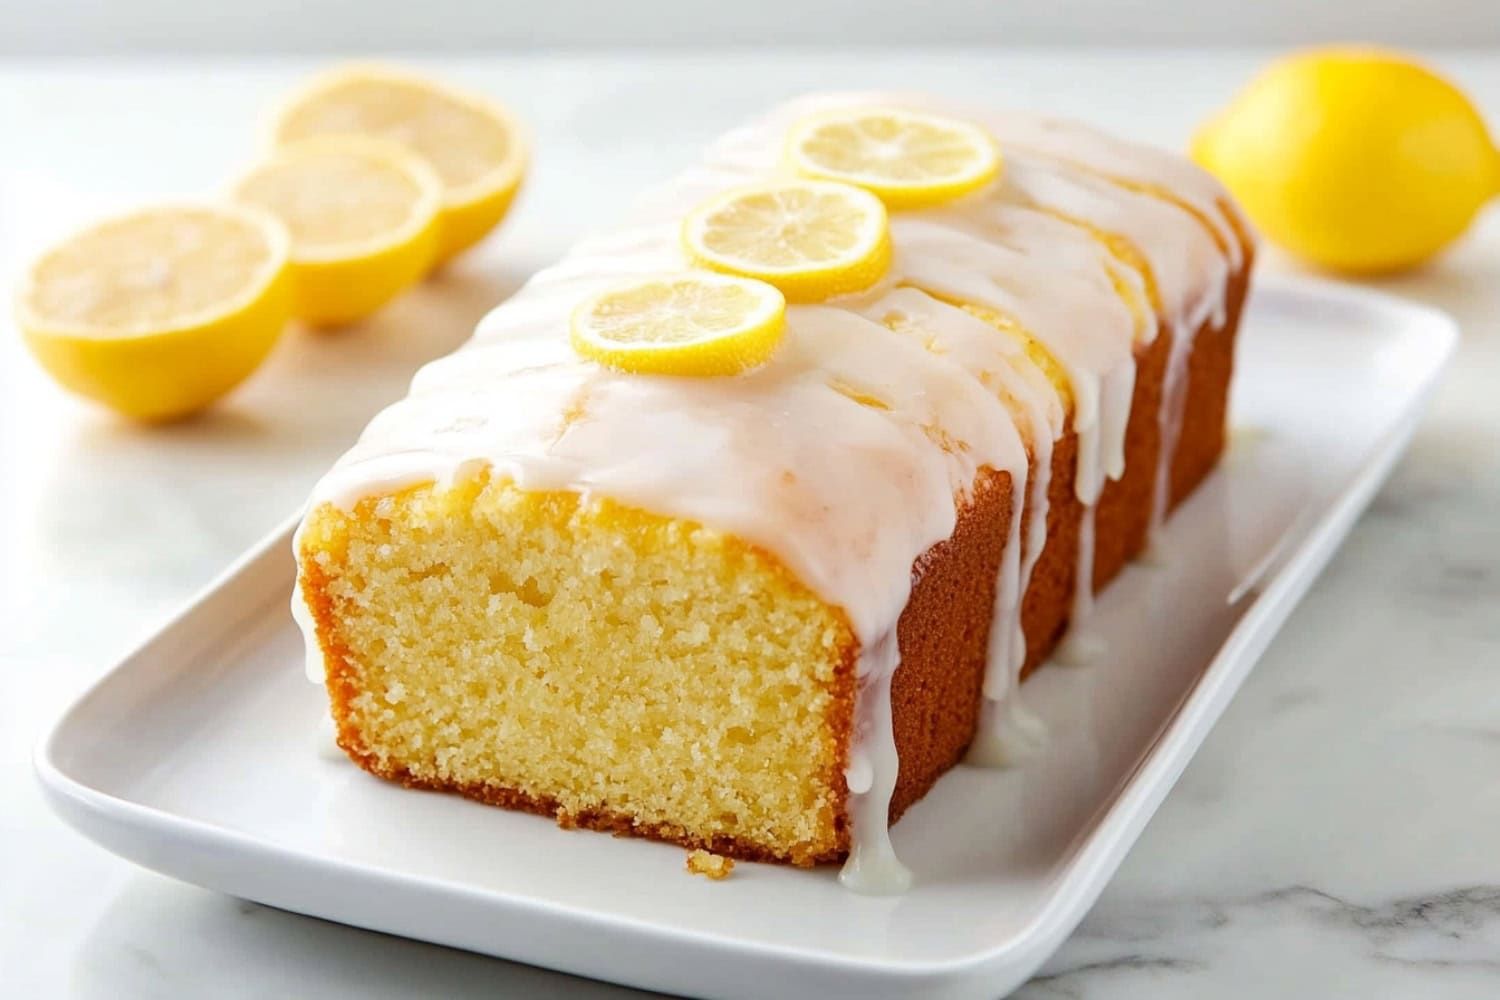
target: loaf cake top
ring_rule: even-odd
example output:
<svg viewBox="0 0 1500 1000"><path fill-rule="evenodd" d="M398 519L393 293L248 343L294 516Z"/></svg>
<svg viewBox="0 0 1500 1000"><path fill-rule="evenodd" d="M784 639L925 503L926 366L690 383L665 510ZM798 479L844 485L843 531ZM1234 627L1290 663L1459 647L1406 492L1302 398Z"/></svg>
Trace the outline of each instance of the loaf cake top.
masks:
<svg viewBox="0 0 1500 1000"><path fill-rule="evenodd" d="M895 260L886 277L872 290L825 304L789 307L785 340L768 366L736 378L701 379L619 373L575 355L566 337L571 310L592 291L627 277L688 268L678 235L682 215L711 194L778 173L786 129L798 119L833 107L890 106L951 110L909 95L849 94L795 100L713 145L702 163L640 199L623 225L589 238L485 318L469 345L419 371L409 396L381 413L314 491L313 499L347 507L362 497L426 481L448 482L485 464L527 489L563 489L602 496L734 534L769 551L826 600L845 609L858 635L871 640L900 613L912 559L952 530L955 504L982 465L1024 476L1025 447L1046 447L1067 420L1080 437L1079 496L1092 501L1108 475L1119 475L1133 376L1132 346L1164 327L1188 333L1221 305L1244 231L1218 182L1182 158L1112 139L1083 126L1020 114L959 110L992 131L1006 160L1001 180L983 192L938 208L891 213ZM1049 380L1018 338L994 336L995 314L1040 343L1067 383ZM974 375L1001 385L1005 406Z"/></svg>

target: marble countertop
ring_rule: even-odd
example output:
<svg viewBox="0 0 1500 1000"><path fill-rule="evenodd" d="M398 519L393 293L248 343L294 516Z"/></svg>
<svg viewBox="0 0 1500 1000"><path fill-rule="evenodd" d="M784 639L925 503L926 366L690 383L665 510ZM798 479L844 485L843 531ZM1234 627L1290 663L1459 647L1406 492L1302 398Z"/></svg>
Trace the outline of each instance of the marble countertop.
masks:
<svg viewBox="0 0 1500 1000"><path fill-rule="evenodd" d="M64 396L40 375L3 319L0 327L0 780L0 985L7 996L133 998L627 995L627 990L291 915L183 885L133 867L76 836L45 809L27 761L38 736L75 695L241 551L282 521L380 403L399 396L416 365L457 345L486 309L634 191L685 162L717 131L781 96L816 87L897 86L976 96L1087 118L1142 139L1175 146L1265 58L1264 52L914 51L515 56L411 61L504 98L536 127L535 180L500 236L363 327L324 337L292 330L264 370L220 408L194 422L153 430L136 429ZM1082 926L1020 995L1025 998L1496 997L1500 988L1500 520L1500 209L1494 207L1461 245L1424 271L1378 285L1452 311L1465 330L1458 356L1406 459L1246 684ZM0 62L0 272L8 278L43 241L100 208L153 196L210 193L252 155L257 115L315 64L304 60L152 62ZM1500 114L1500 52L1436 56L1492 115Z"/></svg>

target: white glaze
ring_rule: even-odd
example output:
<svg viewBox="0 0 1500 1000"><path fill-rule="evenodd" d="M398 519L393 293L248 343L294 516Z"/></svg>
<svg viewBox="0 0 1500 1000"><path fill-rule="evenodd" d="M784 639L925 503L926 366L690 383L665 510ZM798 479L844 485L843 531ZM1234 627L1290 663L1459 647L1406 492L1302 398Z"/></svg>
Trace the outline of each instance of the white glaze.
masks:
<svg viewBox="0 0 1500 1000"><path fill-rule="evenodd" d="M1055 390L1017 341L940 299L985 307L1004 315L1045 346L1068 376L1079 448L1075 490L1086 509L1073 620L1082 624L1092 601L1092 512L1107 479L1120 477L1135 375L1134 346L1157 336L1157 321L1141 324L1114 287L1122 280L1144 296L1144 280L1069 218L1131 240L1149 263L1176 353L1185 357L1196 322L1220 307L1231 256L1184 210L1091 174L1102 139L1069 143L1042 125L1025 133L1037 154L998 137L1007 157L1006 176L997 186L939 209L893 214L894 265L878 287L855 298L788 309L787 337L768 365L738 378L694 379L618 374L575 356L566 339L568 316L584 295L625 276L688 267L679 244L679 219L705 196L780 172L781 135L795 117L849 98L795 102L713 146L703 164L639 200L625 225L586 240L483 321L468 347L419 371L409 396L375 417L359 442L316 487L312 500L347 508L361 498L424 482L447 486L487 468L525 490L563 490L617 501L733 534L770 552L822 599L843 609L861 646L856 735L846 776L853 835L845 882L862 891L898 891L908 878L891 850L886 821L898 766L890 720L890 680L899 662L896 625L910 595L912 563L954 530L957 506L984 467L1010 474L1015 508L996 587L978 760L1008 758L1034 734L1013 696L1025 654L1019 604L1046 538L1046 499L1053 441L1063 430L1063 406ZM1132 182L1173 184L1178 170L1156 171L1144 153L1116 164ZM1218 212L1196 170L1188 168L1195 197ZM1031 504L1030 532L1021 533L1025 504Z"/></svg>
<svg viewBox="0 0 1500 1000"><path fill-rule="evenodd" d="M892 628L865 649L860 658L861 685L856 709L856 740L851 750L848 807L851 826L851 850L839 878L846 887L865 894L897 894L910 887L912 874L900 861L890 841L888 813L899 767L892 726L891 685L900 658L896 629Z"/></svg>
<svg viewBox="0 0 1500 1000"><path fill-rule="evenodd" d="M1097 504L1084 504L1078 530L1078 544L1072 604L1069 617L1069 630L1057 652L1058 659L1071 664L1085 664L1103 653L1103 646L1088 630L1088 623L1093 611L1094 600L1093 577L1096 542Z"/></svg>
<svg viewBox="0 0 1500 1000"><path fill-rule="evenodd" d="M989 633L985 693L990 699L1002 699L1013 688L1025 656L1025 640L1018 621L1024 586L1045 542L1046 487L1050 477L1052 443L1065 427L1061 400L1044 373L1028 358L1022 345L1012 337L998 336L993 327L957 307L910 287L893 289L862 308L864 314L921 343L959 365L993 393L996 405L1010 414L1034 459L1010 470L1013 510L995 589L994 622ZM1040 510L1040 519L1022 536L1023 512L1029 505Z"/></svg>
<svg viewBox="0 0 1500 1000"><path fill-rule="evenodd" d="M981 708L981 716L974 740L965 758L966 763L979 767L1000 768L1015 765L1045 745L1048 735L1048 726L1041 718L1027 708L1022 698L1011 697L1002 700L986 699Z"/></svg>
<svg viewBox="0 0 1500 1000"><path fill-rule="evenodd" d="M315 625L299 580L294 581L290 604L291 613L294 621L304 636L304 670L309 681L322 687L326 682L326 667L325 660L315 638Z"/></svg>
<svg viewBox="0 0 1500 1000"><path fill-rule="evenodd" d="M1217 180L1182 157L1100 133L1082 124L1009 111L943 105L921 95L855 92L811 96L786 104L767 120L778 128L800 116L849 106L881 104L961 115L985 123L998 138L1005 158L1005 177L989 198L1053 211L1126 238L1146 257L1158 290L1164 321L1173 334L1159 419L1161 437L1149 536L1153 547L1166 511L1166 488L1182 420L1186 367L1192 335L1207 318L1218 328L1225 322L1228 278L1243 262L1242 240L1252 231ZM735 130L709 150L711 162L753 164L763 170L775 169L775 144L766 141L766 124ZM1097 442L1088 438L1086 411L1080 414L1080 498L1087 504L1102 484L1089 457L1096 454ZM947 212L968 217L975 226L984 214L971 212L972 199ZM1134 270L1112 271L1134 281L1140 280ZM1156 334L1154 326L1141 338L1148 343ZM1068 373L1076 388L1080 374L1070 369ZM1196 215L1192 220L1179 204L1189 206ZM1121 183L1139 190L1122 190Z"/></svg>
<svg viewBox="0 0 1500 1000"><path fill-rule="evenodd" d="M973 112L996 134L1004 136L1008 147L1035 153L1085 168L1101 176L1153 189L1190 206L1209 225L1228 265L1235 270L1244 262L1241 240L1252 229L1218 180L1183 157L1157 148L1129 142L1079 123L1002 110L987 109ZM1149 244L1139 248L1149 252Z"/></svg>

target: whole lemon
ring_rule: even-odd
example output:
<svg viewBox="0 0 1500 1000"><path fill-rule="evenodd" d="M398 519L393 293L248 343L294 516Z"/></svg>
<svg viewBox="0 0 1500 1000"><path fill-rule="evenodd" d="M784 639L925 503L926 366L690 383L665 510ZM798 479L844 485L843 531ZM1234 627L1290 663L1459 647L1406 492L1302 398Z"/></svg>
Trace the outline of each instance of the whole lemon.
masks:
<svg viewBox="0 0 1500 1000"><path fill-rule="evenodd" d="M1192 157L1221 178L1266 236L1293 254L1322 268L1351 273L1389 272L1422 263L1464 232L1485 203L1500 191L1500 157L1477 110L1457 88L1408 58L1382 50L1339 48L1296 53L1271 65L1193 139Z"/></svg>

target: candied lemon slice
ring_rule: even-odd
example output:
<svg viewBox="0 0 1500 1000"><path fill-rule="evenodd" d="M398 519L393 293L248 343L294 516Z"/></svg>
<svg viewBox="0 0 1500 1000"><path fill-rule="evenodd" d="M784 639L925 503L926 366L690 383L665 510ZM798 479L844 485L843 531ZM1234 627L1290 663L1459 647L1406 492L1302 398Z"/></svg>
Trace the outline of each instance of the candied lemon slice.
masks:
<svg viewBox="0 0 1500 1000"><path fill-rule="evenodd" d="M683 245L693 262L720 272L751 277L776 285L790 302L814 302L869 288L887 272L892 255L887 213L880 199L860 188L836 182L791 179L738 189L707 201L686 217L682 230Z"/></svg>
<svg viewBox="0 0 1500 1000"><path fill-rule="evenodd" d="M436 252L442 183L425 161L396 143L355 136L329 136L285 146L236 183L233 194L238 202L259 207L279 217L290 231L295 316L313 325L328 326L352 322L368 316L426 275Z"/></svg>
<svg viewBox="0 0 1500 1000"><path fill-rule="evenodd" d="M101 222L52 248L37 260L24 277L16 301L16 319L28 345L43 367L64 387L140 420L165 420L195 412L222 396L257 368L284 329L289 315L289 238L284 226L267 212L229 205L175 205L155 207Z"/></svg>
<svg viewBox="0 0 1500 1000"><path fill-rule="evenodd" d="M943 203L981 188L999 177L1002 161L995 140L982 128L960 120L892 108L860 107L813 115L794 124L789 132L786 157L793 169L806 176L856 184L876 194L891 208L914 208Z"/></svg>
<svg viewBox="0 0 1500 1000"><path fill-rule="evenodd" d="M775 287L760 281L705 272L685 272L642 277L607 289L582 302L573 313L570 333L574 348L582 355L616 369L633 373L709 376L737 374L764 363L774 351L785 331L785 298Z"/></svg>
<svg viewBox="0 0 1500 1000"><path fill-rule="evenodd" d="M440 263L479 241L502 220L522 182L529 159L529 144L522 126L505 108L483 97L448 87L415 75L385 67L351 65L317 79L288 102L275 117L271 137L278 145L328 133L366 135L400 142L429 162L444 184L436 263Z"/></svg>

